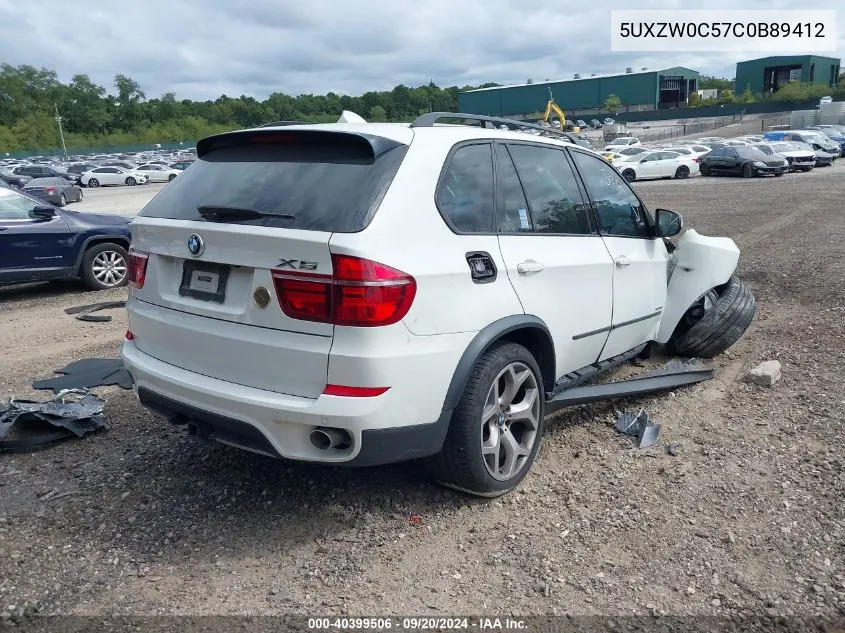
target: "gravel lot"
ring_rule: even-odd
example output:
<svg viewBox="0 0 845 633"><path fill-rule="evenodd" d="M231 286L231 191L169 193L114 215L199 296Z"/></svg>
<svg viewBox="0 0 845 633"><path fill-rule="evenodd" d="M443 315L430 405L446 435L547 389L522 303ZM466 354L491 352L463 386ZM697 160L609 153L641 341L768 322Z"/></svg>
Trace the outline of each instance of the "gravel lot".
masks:
<svg viewBox="0 0 845 633"><path fill-rule="evenodd" d="M456 614L768 615L845 617L845 451L843 447L845 272L842 245L845 241L845 160L835 167L774 179L696 178L635 184L650 206L673 208L702 234L733 236L742 250L739 275L751 283L758 301L758 316L744 339L717 360L717 379L669 394L565 410L552 419L535 467L518 491L497 501L480 501L431 485L416 463L353 471L281 462L218 445L198 442L142 409L130 392L103 388L111 428L107 432L33 453L0 456L0 615L35 609L42 613L83 614ZM62 313L63 308L124 295L121 291L91 294L70 283L0 288L0 395L33 396L30 382L79 357L114 356L127 324L119 310L110 324L86 324ZM643 405L663 428L657 445L640 451L613 431L614 409L636 410ZM159 185L91 191L77 208L133 214ZM783 379L770 390L741 382L745 371L766 358L783 363ZM408 525L410 514L421 515L421 526Z"/></svg>
<svg viewBox="0 0 845 633"><path fill-rule="evenodd" d="M101 213L111 213L133 217L168 183L151 183L133 187L122 186L118 187L102 187L94 189L84 189L84 197L82 202L69 205L69 209L76 211L83 211Z"/></svg>

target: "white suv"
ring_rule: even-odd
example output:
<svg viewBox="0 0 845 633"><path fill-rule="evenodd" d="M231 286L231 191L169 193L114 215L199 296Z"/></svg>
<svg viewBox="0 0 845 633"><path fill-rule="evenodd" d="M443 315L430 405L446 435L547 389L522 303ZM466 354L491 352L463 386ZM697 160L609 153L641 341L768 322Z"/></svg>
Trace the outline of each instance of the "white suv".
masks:
<svg viewBox="0 0 845 633"><path fill-rule="evenodd" d="M274 457L355 466L424 458L439 482L474 494L493 496L509 491L525 476L539 449L546 400L584 376L632 357L652 342L668 343L681 354L712 356L737 341L750 322L755 306L747 288L733 276L740 253L731 239L703 237L690 229L675 247L667 238L681 231L680 215L661 209L653 215L622 177L599 154L553 138L497 128L502 123L536 133L535 126L499 119L433 113L410 124L347 123L258 128L209 137L197 143L198 160L151 201L131 225L129 327L121 352L141 403L199 435ZM435 124L447 116L495 123L492 127Z"/></svg>

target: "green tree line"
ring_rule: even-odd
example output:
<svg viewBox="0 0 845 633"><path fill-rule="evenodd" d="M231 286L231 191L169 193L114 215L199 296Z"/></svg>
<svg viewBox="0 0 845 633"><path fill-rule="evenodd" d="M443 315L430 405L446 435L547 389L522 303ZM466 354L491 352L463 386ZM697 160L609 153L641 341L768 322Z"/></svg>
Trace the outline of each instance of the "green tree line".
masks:
<svg viewBox="0 0 845 633"><path fill-rule="evenodd" d="M77 74L67 83L61 83L55 71L28 65L14 66L3 64L0 68L0 152L53 148L60 145L56 115L58 109L69 150L74 147L102 147L144 143L159 143L195 140L217 132L254 126L277 120L335 121L343 110L351 110L372 121L409 121L427 111L456 111L459 90L498 85L439 87L433 83L417 87L397 86L389 91L371 91L359 96L340 95L332 92L324 95L304 94L294 96L277 91L262 101L246 95L235 97L223 95L215 100L199 101L178 98L171 92L149 99L137 82L123 74L115 75L111 91L93 82L86 74Z"/></svg>

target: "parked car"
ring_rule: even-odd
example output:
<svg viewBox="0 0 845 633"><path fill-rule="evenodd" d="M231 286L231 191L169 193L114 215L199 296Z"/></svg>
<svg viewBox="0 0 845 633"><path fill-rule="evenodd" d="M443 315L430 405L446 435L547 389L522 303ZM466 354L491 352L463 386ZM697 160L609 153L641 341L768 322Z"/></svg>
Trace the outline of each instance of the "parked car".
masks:
<svg viewBox="0 0 845 633"><path fill-rule="evenodd" d="M789 141L790 145L794 146L801 150L812 152L815 157L815 167L827 167L832 166L836 157L832 154L820 149L815 149L808 144L800 141Z"/></svg>
<svg viewBox="0 0 845 633"><path fill-rule="evenodd" d="M633 357L651 341L668 342L681 354L708 358L734 343L752 320L755 299L734 274L740 252L731 239L704 237L689 229L675 246L667 241L682 230L681 216L666 209L650 212L635 191L595 152L553 138L459 125L439 126L436 112L406 125L367 123L245 130L201 139L196 163L150 201L133 222L127 335L120 352L141 404L202 436L274 457L357 466L423 458L438 482L485 498L505 494L523 479L540 449L546 398L578 383L578 368L613 366Z"/></svg>
<svg viewBox="0 0 845 633"><path fill-rule="evenodd" d="M169 182L176 178L181 172L181 170L173 169L156 164L149 164L139 166L134 170L145 175L149 182Z"/></svg>
<svg viewBox="0 0 845 633"><path fill-rule="evenodd" d="M605 150L614 151L618 149L635 146L640 146L641 144L638 138L632 137L618 137L607 143Z"/></svg>
<svg viewBox="0 0 845 633"><path fill-rule="evenodd" d="M148 178L141 172L132 171L118 167L98 167L81 175L80 181L83 186L95 188L95 187L111 185L123 185L134 186L137 184L145 184Z"/></svg>
<svg viewBox="0 0 845 633"><path fill-rule="evenodd" d="M741 175L746 178L768 174L780 176L789 171L790 167L786 158L776 155L769 156L756 147L744 145L733 147L727 146L717 148L699 158L700 172L702 176L717 175Z"/></svg>
<svg viewBox="0 0 845 633"><path fill-rule="evenodd" d="M170 168L182 171L191 165L193 161L180 161L169 164Z"/></svg>
<svg viewBox="0 0 845 633"><path fill-rule="evenodd" d="M819 149L836 157L841 156L841 147L836 143L817 130L783 130L779 131L765 132L764 136L767 141L786 141L790 142L797 141L808 144L815 149Z"/></svg>
<svg viewBox="0 0 845 633"><path fill-rule="evenodd" d="M838 144L840 148L840 157L845 151L845 131L838 130L836 126L830 125L818 126L809 128L807 129L817 131L832 142Z"/></svg>
<svg viewBox="0 0 845 633"><path fill-rule="evenodd" d="M822 105L828 104L833 102L833 100L832 96L822 96L819 102L820 107Z"/></svg>
<svg viewBox="0 0 845 633"><path fill-rule="evenodd" d="M79 278L91 289L98 290L125 285L127 278L127 251L130 242L129 231L130 219L115 215L80 213L57 208L25 192L0 187L0 283Z"/></svg>
<svg viewBox="0 0 845 633"><path fill-rule="evenodd" d="M627 182L653 178L686 178L699 171L699 165L692 157L684 156L676 152L660 150L630 156L614 164Z"/></svg>
<svg viewBox="0 0 845 633"><path fill-rule="evenodd" d="M40 164L40 165L18 166L12 172L17 175L27 176L34 179L41 178L63 178L71 182L78 182L78 175L70 173L64 170L48 165Z"/></svg>
<svg viewBox="0 0 845 633"><path fill-rule="evenodd" d="M35 178L26 183L22 189L24 192L57 206L63 207L69 202L80 202L83 198L82 188L78 185L63 178L51 177L44 178Z"/></svg>
<svg viewBox="0 0 845 633"><path fill-rule="evenodd" d="M576 121L576 125L582 129L588 127L588 125L583 119L579 119Z"/></svg>
<svg viewBox="0 0 845 633"><path fill-rule="evenodd" d="M101 166L116 167L127 170L133 171L137 168L137 164L124 161L107 161L103 162Z"/></svg>
<svg viewBox="0 0 845 633"><path fill-rule="evenodd" d="M814 151L810 148L802 149L792 143L782 142L761 143L753 145L770 156L777 155L786 158L792 171L811 171L815 166L816 160Z"/></svg>
<svg viewBox="0 0 845 633"><path fill-rule="evenodd" d="M602 122L595 118L590 120L590 124L592 128L597 129L602 128Z"/></svg>
<svg viewBox="0 0 845 633"><path fill-rule="evenodd" d="M697 145L673 146L668 146L662 149L669 151L677 152L683 155L688 155L693 158L697 158L711 151L713 148L695 144Z"/></svg>
<svg viewBox="0 0 845 633"><path fill-rule="evenodd" d="M603 122L606 125L613 125L615 122L616 121L612 118L608 117L604 119Z"/></svg>
<svg viewBox="0 0 845 633"><path fill-rule="evenodd" d="M32 178L31 176L20 175L13 172L13 170L4 169L0 169L0 179L2 182L10 187L19 189L26 185Z"/></svg>
<svg viewBox="0 0 845 633"><path fill-rule="evenodd" d="M693 141L700 144L707 145L711 143L721 143L725 141L725 138L721 137L701 137Z"/></svg>

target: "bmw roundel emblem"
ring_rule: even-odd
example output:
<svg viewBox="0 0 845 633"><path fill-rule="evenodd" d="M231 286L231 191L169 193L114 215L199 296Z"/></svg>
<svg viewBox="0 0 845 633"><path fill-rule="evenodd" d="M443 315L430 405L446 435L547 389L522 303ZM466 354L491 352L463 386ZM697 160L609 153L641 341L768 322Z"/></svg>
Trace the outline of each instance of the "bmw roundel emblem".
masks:
<svg viewBox="0 0 845 633"><path fill-rule="evenodd" d="M187 246L189 251L192 255L196 257L202 254L205 245L203 240L200 235L195 233L190 235L187 239Z"/></svg>

